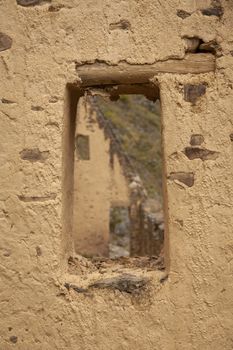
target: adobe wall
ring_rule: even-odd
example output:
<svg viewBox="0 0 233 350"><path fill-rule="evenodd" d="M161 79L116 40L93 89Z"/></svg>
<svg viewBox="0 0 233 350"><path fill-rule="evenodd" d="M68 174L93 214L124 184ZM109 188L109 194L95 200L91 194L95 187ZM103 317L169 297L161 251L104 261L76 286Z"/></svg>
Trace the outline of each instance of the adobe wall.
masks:
<svg viewBox="0 0 233 350"><path fill-rule="evenodd" d="M86 256L108 256L109 250L110 210L112 206L123 206L127 207L129 204L129 193L128 182L124 174L117 155L113 155L113 164L111 164L110 147L110 140L105 134L104 129L100 127L96 113L84 96L79 101L77 110L75 138L79 135L87 136L89 139L89 155L88 159L82 159L78 152L78 147L76 146L74 165L74 187L73 210L73 235L74 245L76 253Z"/></svg>
<svg viewBox="0 0 233 350"><path fill-rule="evenodd" d="M116 1L71 0L35 1L39 5L24 7L14 1L0 0L1 33L7 34L12 39L0 36L0 131L0 235L1 272L0 295L1 310L0 323L0 347L4 349L104 349L159 349L164 350L233 349L232 320L233 220L232 216L233 180L232 163L233 153L232 134L233 82L232 31L233 1L140 0ZM159 74L154 78L160 87L163 119L163 141L165 161L165 188L167 199L169 261L167 271L148 271L142 268L135 269L134 273L150 279L146 290L137 295L116 290L89 288L100 275L96 270L88 272L88 262L85 266L87 273L82 280L84 266L80 266L76 276L67 269L67 258L71 255L70 212L63 203L72 205L71 180L65 172L66 164L72 164L72 157L68 155L73 143L68 141L73 135L68 117L74 118L74 101L65 89L67 83L78 82L75 66L83 62L106 61L109 65L124 61L129 65L166 61L173 58L182 59L185 55L185 44L182 36L198 36L205 42L216 40L221 49L216 56L216 70L205 74ZM203 85L207 88L196 89L191 98L187 84ZM35 0L18 0L18 3L30 5ZM202 135L201 141L193 141L192 135ZM66 288L67 284L74 283L81 288Z"/></svg>

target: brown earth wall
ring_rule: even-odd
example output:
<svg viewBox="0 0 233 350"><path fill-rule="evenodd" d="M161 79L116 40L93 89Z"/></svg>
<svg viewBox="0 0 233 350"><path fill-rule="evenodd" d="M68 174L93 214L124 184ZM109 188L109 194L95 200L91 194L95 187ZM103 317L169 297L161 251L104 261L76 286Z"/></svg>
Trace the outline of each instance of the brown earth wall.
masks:
<svg viewBox="0 0 233 350"><path fill-rule="evenodd" d="M233 22L233 0L212 1L160 0L55 0L51 1L15 0L0 0L0 74L1 78L0 89L0 277L0 348L26 350L82 349L87 350L153 349L164 350L231 350L233 346L232 326L233 302L232 294L233 252L233 220L232 209L233 187L233 116L233 44L232 40ZM73 179L67 175L67 168L72 172L72 153L76 94L66 92L66 84L79 84L76 65L99 60L116 65L121 61L139 65L185 58L185 37L198 37L204 42L214 41L218 45L215 71L203 74L157 74L153 82L160 87L162 108L163 130L165 202L167 219L166 244L166 271L148 271L144 268L137 268L133 273L149 279L146 289L137 294L125 291L90 287L99 277L98 272L87 270L84 280L82 271L76 275L68 270L67 260L72 253L71 216ZM74 288L67 288L67 284L78 285ZM194 141L193 135L203 135ZM110 272L109 279L116 272Z"/></svg>

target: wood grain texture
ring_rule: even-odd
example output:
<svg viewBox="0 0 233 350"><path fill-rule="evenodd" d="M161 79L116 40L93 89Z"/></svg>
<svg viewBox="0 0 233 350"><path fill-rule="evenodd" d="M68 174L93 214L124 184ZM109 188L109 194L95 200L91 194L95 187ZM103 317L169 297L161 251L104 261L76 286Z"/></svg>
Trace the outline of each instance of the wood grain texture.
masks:
<svg viewBox="0 0 233 350"><path fill-rule="evenodd" d="M76 67L76 70L82 82L82 86L110 85L113 84L123 84L146 83L154 76L159 73L167 73L186 74L188 73L197 74L209 72L215 70L215 57L211 54L189 54L183 59L179 60L175 59L159 62L153 64L131 65L125 62L122 62L117 65L110 65L98 62L91 64L86 64Z"/></svg>

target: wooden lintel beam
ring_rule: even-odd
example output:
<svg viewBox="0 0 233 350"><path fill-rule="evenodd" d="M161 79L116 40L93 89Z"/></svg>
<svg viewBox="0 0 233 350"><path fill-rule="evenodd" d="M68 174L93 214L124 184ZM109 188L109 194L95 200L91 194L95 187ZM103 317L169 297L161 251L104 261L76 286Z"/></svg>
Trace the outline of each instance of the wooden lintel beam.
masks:
<svg viewBox="0 0 233 350"><path fill-rule="evenodd" d="M173 59L165 61L161 61L153 64L143 64L133 65L125 62L121 62L117 65L109 65L105 63L101 63L97 62L92 64L85 64L77 67L76 70L82 82L81 86L111 85L118 84L135 84L148 83L150 79L159 73L166 73L185 74L189 73L196 74L210 72L215 70L215 57L211 54L197 53L199 54L189 54L183 59Z"/></svg>

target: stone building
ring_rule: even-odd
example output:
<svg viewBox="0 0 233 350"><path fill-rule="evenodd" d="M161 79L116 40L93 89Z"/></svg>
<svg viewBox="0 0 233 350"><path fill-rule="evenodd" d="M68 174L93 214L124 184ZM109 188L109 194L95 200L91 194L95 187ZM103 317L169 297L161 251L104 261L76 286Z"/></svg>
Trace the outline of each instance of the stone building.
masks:
<svg viewBox="0 0 233 350"><path fill-rule="evenodd" d="M233 5L232 0L115 0L0 0L0 7L0 122L1 126L0 151L0 233L1 275L0 292L1 313L0 320L0 349L15 349L103 349L226 350L232 350L233 302L232 294L233 252L233 218L232 214L233 182L233 124L232 119L233 97ZM85 92L95 89L107 91L112 95L135 92L160 99L162 108L164 173L165 245L165 267L147 258L132 258L118 263L74 257L73 248L74 161L76 113Z"/></svg>

